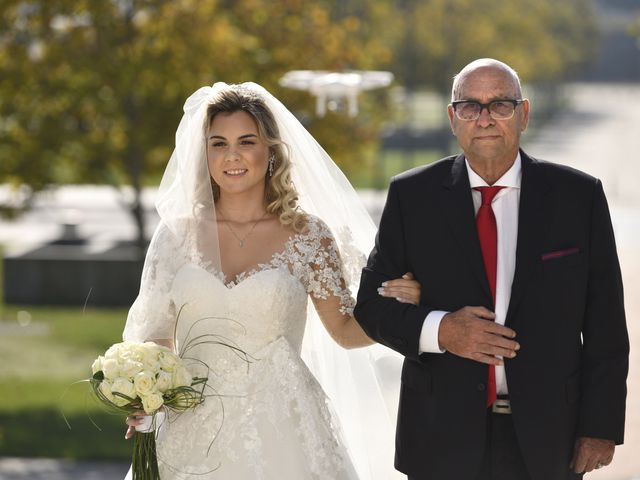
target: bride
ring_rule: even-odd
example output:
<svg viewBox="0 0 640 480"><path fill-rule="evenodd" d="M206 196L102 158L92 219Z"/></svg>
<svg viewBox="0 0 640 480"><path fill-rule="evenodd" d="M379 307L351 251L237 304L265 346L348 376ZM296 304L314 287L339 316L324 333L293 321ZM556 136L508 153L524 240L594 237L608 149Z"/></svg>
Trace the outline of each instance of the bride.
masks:
<svg viewBox="0 0 640 480"><path fill-rule="evenodd" d="M167 418L158 434L157 447L161 479L387 479L393 476L390 414L394 407L383 378L396 376L393 354L380 346L346 351L373 344L353 317L353 295L376 229L348 182L321 147L283 105L257 84L229 85L218 83L195 91L185 103L183 117L176 134L176 146L162 180L156 204L161 220L149 246L139 296L130 310L123 338L132 341L152 340L178 350L199 374L208 376L208 401L194 410ZM419 302L420 286L409 273L380 287L380 293L411 305ZM142 417L134 414L127 419L129 438Z"/></svg>

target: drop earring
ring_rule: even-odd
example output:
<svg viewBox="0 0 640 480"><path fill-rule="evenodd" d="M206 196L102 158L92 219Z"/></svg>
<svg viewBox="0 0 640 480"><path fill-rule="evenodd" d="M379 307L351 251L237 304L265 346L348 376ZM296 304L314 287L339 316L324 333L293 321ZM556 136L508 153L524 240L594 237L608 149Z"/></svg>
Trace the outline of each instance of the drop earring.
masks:
<svg viewBox="0 0 640 480"><path fill-rule="evenodd" d="M275 160L275 156L272 154L269 158L268 169L268 173L269 177L272 177L273 175L274 166Z"/></svg>

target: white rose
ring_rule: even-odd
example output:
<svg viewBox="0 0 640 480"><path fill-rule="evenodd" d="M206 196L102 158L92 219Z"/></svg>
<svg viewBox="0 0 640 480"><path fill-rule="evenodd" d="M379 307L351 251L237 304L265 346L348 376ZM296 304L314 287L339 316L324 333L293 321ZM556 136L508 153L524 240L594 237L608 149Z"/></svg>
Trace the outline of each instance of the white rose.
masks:
<svg viewBox="0 0 640 480"><path fill-rule="evenodd" d="M157 345L152 342L146 342L146 343L138 345L136 351L136 360L142 363L146 370L157 371L159 368L158 359L159 361L159 350L157 349Z"/></svg>
<svg viewBox="0 0 640 480"><path fill-rule="evenodd" d="M142 397L142 403L144 411L148 414L151 414L160 408L164 404L163 398L160 394L156 393L151 393Z"/></svg>
<svg viewBox="0 0 640 480"><path fill-rule="evenodd" d="M123 406L129 403L137 397L136 392L134 384L126 378L119 377L115 379L112 383L111 388L112 393L120 393L130 398L132 400L128 400L120 396L114 395L116 405Z"/></svg>
<svg viewBox="0 0 640 480"><path fill-rule="evenodd" d="M103 367L104 357L102 356L98 356L93 363L91 369L92 367L92 373L94 376L97 372L102 371Z"/></svg>
<svg viewBox="0 0 640 480"><path fill-rule="evenodd" d="M105 354L105 358L111 358L119 360L126 356L128 352L135 343L133 342L123 342L112 345Z"/></svg>
<svg viewBox="0 0 640 480"><path fill-rule="evenodd" d="M155 376L153 373L146 370L143 370L134 377L134 383L136 391L141 397L147 395L153 391L155 387Z"/></svg>
<svg viewBox="0 0 640 480"><path fill-rule="evenodd" d="M164 392L172 388L172 375L164 371L159 371L161 372L157 375L156 382L156 387L160 392Z"/></svg>
<svg viewBox="0 0 640 480"><path fill-rule="evenodd" d="M191 386L192 382L192 376L188 370L184 366L180 366L173 372L173 384L174 388L185 386Z"/></svg>
<svg viewBox="0 0 640 480"><path fill-rule="evenodd" d="M120 370L121 376L127 378L132 379L139 373L143 370L144 366L142 363L135 361L131 359L126 359L122 365Z"/></svg>
<svg viewBox="0 0 640 480"><path fill-rule="evenodd" d="M111 382L108 380L103 380L102 382L101 380L99 387L98 387L100 392L108 399L111 403L115 403L115 400L112 393L111 388Z"/></svg>
<svg viewBox="0 0 640 480"><path fill-rule="evenodd" d="M178 364L180 360L176 355L169 351L161 351L159 358L160 367L165 371L171 373L175 370L176 365Z"/></svg>
<svg viewBox="0 0 640 480"><path fill-rule="evenodd" d="M105 378L112 380L120 376L120 366L115 358L106 358L102 365L102 370Z"/></svg>
<svg viewBox="0 0 640 480"><path fill-rule="evenodd" d="M114 359L118 357L118 352L121 344L114 344L105 352L104 357L107 359Z"/></svg>
<svg viewBox="0 0 640 480"><path fill-rule="evenodd" d="M160 363L156 360L151 359L147 359L143 364L144 370L150 371L156 373L160 371L161 370Z"/></svg>
<svg viewBox="0 0 640 480"><path fill-rule="evenodd" d="M145 359L145 350L142 346L142 344L137 343L128 345L126 349L123 353L124 357L133 361L143 363Z"/></svg>

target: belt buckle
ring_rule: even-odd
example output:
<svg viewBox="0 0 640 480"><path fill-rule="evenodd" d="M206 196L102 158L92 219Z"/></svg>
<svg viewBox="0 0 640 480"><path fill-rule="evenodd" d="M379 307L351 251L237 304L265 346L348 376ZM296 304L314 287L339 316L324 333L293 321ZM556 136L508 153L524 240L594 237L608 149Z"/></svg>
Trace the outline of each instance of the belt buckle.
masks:
<svg viewBox="0 0 640 480"><path fill-rule="evenodd" d="M492 412L500 414L511 414L512 412L510 403L510 399L496 399L492 405Z"/></svg>

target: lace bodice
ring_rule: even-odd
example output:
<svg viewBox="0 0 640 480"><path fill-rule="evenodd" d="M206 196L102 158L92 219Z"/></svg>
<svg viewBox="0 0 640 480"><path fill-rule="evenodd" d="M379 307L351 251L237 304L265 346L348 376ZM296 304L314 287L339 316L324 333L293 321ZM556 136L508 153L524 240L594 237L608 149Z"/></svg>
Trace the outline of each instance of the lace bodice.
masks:
<svg viewBox="0 0 640 480"><path fill-rule="evenodd" d="M227 288L233 288L252 276L262 271L284 267L288 268L290 272L305 288L308 293L318 298L324 299L331 295L340 298L344 313L351 313L354 305L353 299L344 285L341 259L334 239L326 224L316 217L308 216L307 228L304 233L294 234L286 243L283 250L272 255L271 260L239 275L235 279L226 283Z"/></svg>
<svg viewBox="0 0 640 480"><path fill-rule="evenodd" d="M331 232L321 220L310 216L307 228L303 233L294 234L286 243L282 251L275 253L269 261L239 275L231 282L222 281L220 277L196 265L188 263L177 272L171 292L171 297L177 311L182 308L181 317L178 321L178 332L183 332L183 339L192 321L212 316L219 317L218 328L225 324L224 331L232 340L241 342L249 349L261 348L282 335L299 352L304 331L308 294L318 300L324 300L333 296L339 299L341 313L352 314L354 301L344 282L340 256Z"/></svg>

